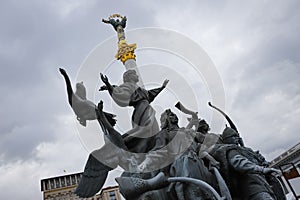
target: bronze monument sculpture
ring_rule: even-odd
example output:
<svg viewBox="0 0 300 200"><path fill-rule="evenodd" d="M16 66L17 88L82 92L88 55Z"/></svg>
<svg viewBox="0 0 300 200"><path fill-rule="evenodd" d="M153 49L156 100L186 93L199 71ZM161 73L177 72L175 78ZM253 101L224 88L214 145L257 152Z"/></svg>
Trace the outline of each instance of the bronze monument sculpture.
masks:
<svg viewBox="0 0 300 200"><path fill-rule="evenodd" d="M135 54L136 44L128 44L125 39L125 30L127 18L115 13L107 19L103 19L102 22L112 25L118 36L118 52L115 58L122 62L126 70L123 75L123 84L117 86L110 83L108 77L100 72L100 77L104 85L100 87L99 91L108 91L113 101L118 105L122 107L132 106L134 109L131 120L133 128L122 134L114 128L116 123L114 114L103 112L103 100L96 104L86 98L86 91L83 83L77 83L75 92L73 91L70 79L64 69L59 69L65 80L67 91L68 101L81 125L86 126L88 120L97 120L107 139L102 147L92 152L89 156L80 182L75 192L81 198L91 197L101 190L109 172L118 166L125 169L121 177L116 178L123 196L131 200L146 199L165 200L169 199L190 200L206 199L261 200L265 199L284 200L285 196L275 176L278 170L268 167L268 163L260 153L244 146L244 143L231 119L221 110L209 102L209 106L220 112L226 119L230 126L225 128L222 134L209 133L210 128L206 121L198 117L198 113L188 109L179 102L174 106L184 113L190 115L189 124L185 127L179 127L178 118L171 109L167 109L161 114L160 123L160 129L155 116L155 111L151 104L157 96L167 85L170 80L165 80L159 88L148 90L138 85L139 75Z"/></svg>

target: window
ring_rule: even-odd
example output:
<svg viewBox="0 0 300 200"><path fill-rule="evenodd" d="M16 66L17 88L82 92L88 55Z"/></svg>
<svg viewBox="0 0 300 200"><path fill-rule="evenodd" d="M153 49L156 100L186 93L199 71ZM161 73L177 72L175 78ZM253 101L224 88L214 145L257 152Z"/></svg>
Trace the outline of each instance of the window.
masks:
<svg viewBox="0 0 300 200"><path fill-rule="evenodd" d="M61 179L61 186L64 187L65 187L65 180L63 176Z"/></svg>
<svg viewBox="0 0 300 200"><path fill-rule="evenodd" d="M48 181L45 181L45 190L49 190L49 185Z"/></svg>
<svg viewBox="0 0 300 200"><path fill-rule="evenodd" d="M54 184L54 180L52 178L50 181L50 185L51 189L54 189L55 188Z"/></svg>
<svg viewBox="0 0 300 200"><path fill-rule="evenodd" d="M110 200L116 200L116 196L114 191L111 191L109 192Z"/></svg>
<svg viewBox="0 0 300 200"><path fill-rule="evenodd" d="M58 177L56 180L55 178L56 188L60 188L60 183Z"/></svg>
<svg viewBox="0 0 300 200"><path fill-rule="evenodd" d="M115 196L115 192L114 191L110 191L109 194L110 198L112 196Z"/></svg>
<svg viewBox="0 0 300 200"><path fill-rule="evenodd" d="M78 174L77 176L76 174L77 183L79 183L81 178L82 177Z"/></svg>
<svg viewBox="0 0 300 200"><path fill-rule="evenodd" d="M68 177L70 176L66 177L66 181L67 185L68 186L72 185L70 183L70 177Z"/></svg>
<svg viewBox="0 0 300 200"><path fill-rule="evenodd" d="M72 185L75 185L76 184L75 177L76 176L72 176L71 180L72 178Z"/></svg>

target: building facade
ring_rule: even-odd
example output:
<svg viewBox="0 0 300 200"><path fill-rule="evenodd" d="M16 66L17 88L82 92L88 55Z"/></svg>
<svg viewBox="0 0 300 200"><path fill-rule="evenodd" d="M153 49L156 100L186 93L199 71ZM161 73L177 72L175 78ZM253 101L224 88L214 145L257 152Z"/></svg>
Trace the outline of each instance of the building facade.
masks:
<svg viewBox="0 0 300 200"><path fill-rule="evenodd" d="M297 144L285 152L280 155L270 162L270 166L276 168L281 169L283 173L283 177L282 175L279 180L280 180L284 188L286 193L293 193L294 197L299 196L300 198L300 143Z"/></svg>
<svg viewBox="0 0 300 200"><path fill-rule="evenodd" d="M46 200L69 200L82 199L75 195L74 192L82 176L82 173L74 173L76 174L72 174L61 176L43 179L41 181L41 190L43 193L43 199ZM96 194L95 196L88 198L85 199L90 200L121 200L121 196L117 185L112 187L108 187L101 190L100 194Z"/></svg>
<svg viewBox="0 0 300 200"><path fill-rule="evenodd" d="M273 167L277 168L281 166L283 166L289 163L292 163L299 168L300 168L300 143L298 143L298 144L294 146L285 152L280 155L270 162L270 166ZM284 167L283 168L283 169L287 169L288 166Z"/></svg>

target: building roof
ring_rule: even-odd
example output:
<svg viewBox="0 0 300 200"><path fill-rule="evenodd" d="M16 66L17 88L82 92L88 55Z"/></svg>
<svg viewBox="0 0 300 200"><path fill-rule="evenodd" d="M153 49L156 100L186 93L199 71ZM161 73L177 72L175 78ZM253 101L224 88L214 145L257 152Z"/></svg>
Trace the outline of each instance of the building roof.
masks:
<svg viewBox="0 0 300 200"><path fill-rule="evenodd" d="M270 166L273 167L278 167L284 164L290 163L291 162L295 159L300 157L300 143L297 144L291 148L274 159L270 162Z"/></svg>
<svg viewBox="0 0 300 200"><path fill-rule="evenodd" d="M41 179L41 191L44 191L45 189L43 183L43 182L47 182L49 180L53 180L62 178L67 177L77 176L81 176L82 174L82 172L78 172L80 173L75 173L64 175L58 176L47 178ZM70 183L70 187L71 185L75 185L78 183Z"/></svg>

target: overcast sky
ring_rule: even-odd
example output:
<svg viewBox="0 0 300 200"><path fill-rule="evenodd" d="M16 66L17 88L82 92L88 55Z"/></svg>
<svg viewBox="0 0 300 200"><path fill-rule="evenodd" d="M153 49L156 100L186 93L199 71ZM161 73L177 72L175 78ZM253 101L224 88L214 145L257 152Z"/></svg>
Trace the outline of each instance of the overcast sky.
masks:
<svg viewBox="0 0 300 200"><path fill-rule="evenodd" d="M2 199L41 199L40 179L82 171L89 153L78 133L75 116L68 105L64 82L57 68L64 66L74 83L80 67L87 55L100 43L112 36L117 37L111 26L100 23L101 19L115 13L126 15L128 19L127 30L148 27L157 27L176 31L188 37L202 47L213 62L221 78L225 94L225 110L235 122L247 146L258 149L270 160L299 142L300 98L300 22L300 2L296 0L278 1L271 0L235 1L200 1L196 0L182 1L135 1L59 0L29 0L25 1L9 0L2 0L0 6L0 19L1 23L0 36L0 90L1 94L0 125L0 194ZM203 118L209 118L211 109L207 108L206 102L212 99L202 99ZM111 79L119 80L121 78L111 75ZM109 177L112 181L117 170ZM147 65L146 60L141 59L142 64ZM157 99L158 104L166 99ZM122 63L117 63L122 71ZM113 53L110 59L114 59ZM171 106L176 102L170 102Z"/></svg>

